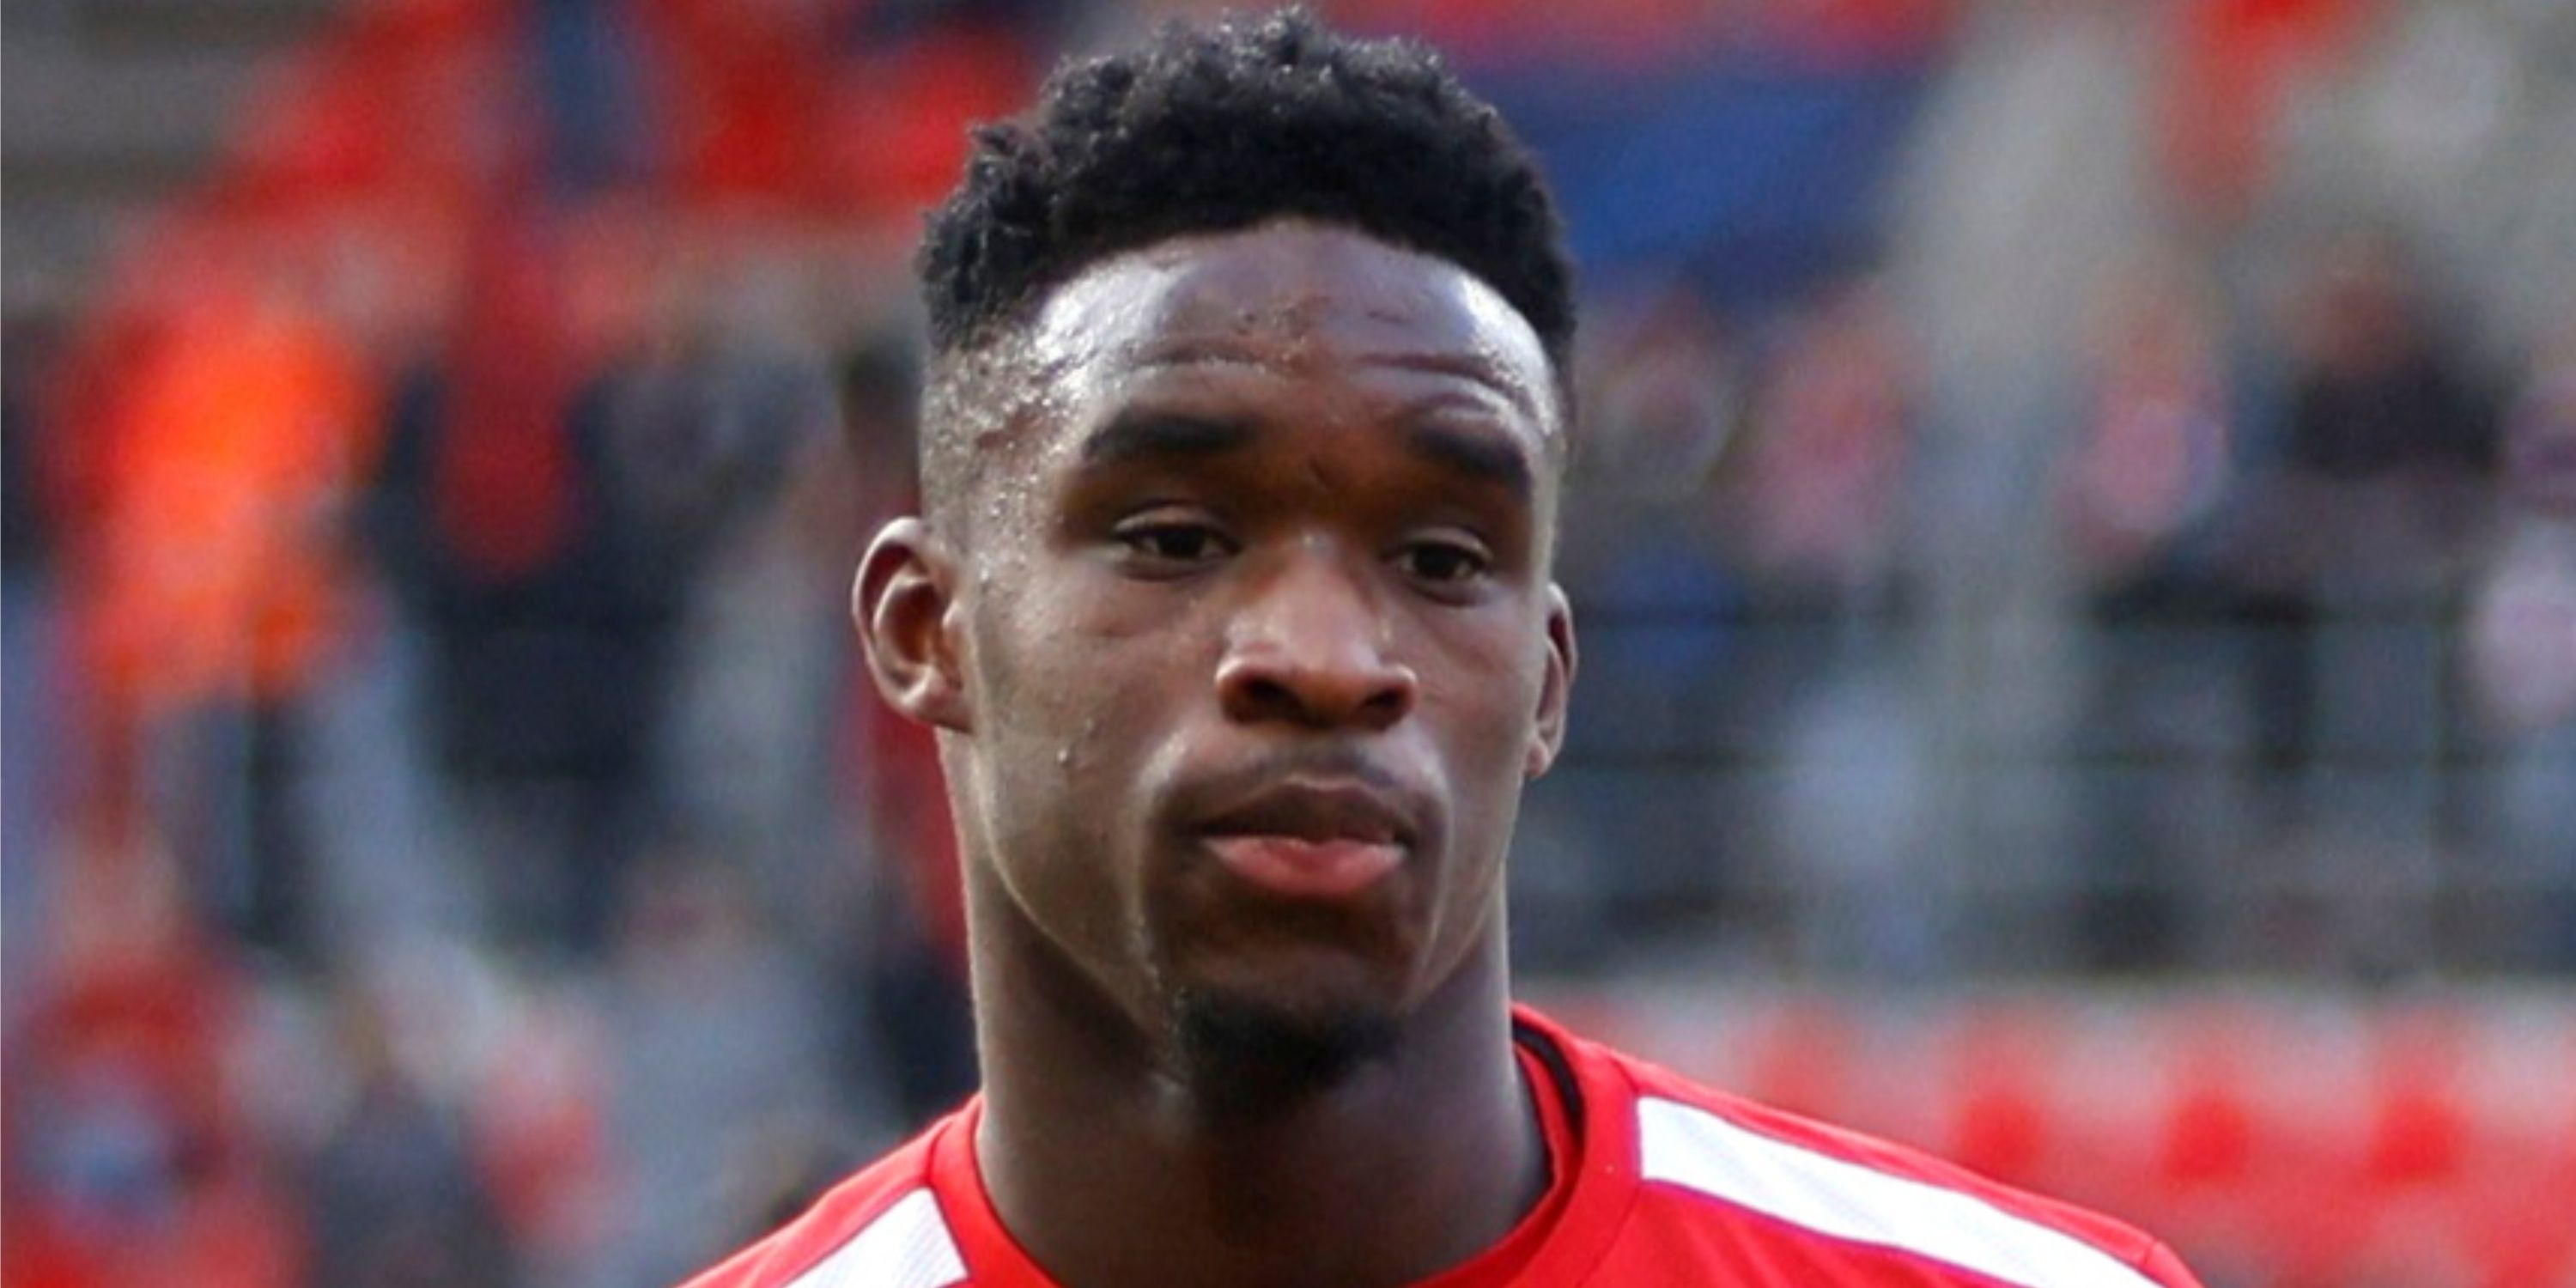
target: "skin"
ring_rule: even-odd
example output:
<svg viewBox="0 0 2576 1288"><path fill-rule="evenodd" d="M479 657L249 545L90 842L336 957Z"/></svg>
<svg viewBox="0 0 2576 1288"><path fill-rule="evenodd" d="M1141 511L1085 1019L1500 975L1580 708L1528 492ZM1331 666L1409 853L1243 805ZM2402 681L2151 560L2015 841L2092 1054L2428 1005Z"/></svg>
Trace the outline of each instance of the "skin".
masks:
<svg viewBox="0 0 2576 1288"><path fill-rule="evenodd" d="M1575 653L1570 614L1549 567L1564 441L1555 374L1529 325L1482 282L1450 264L1337 228L1281 220L1238 233L1180 238L1100 261L1054 290L1000 361L939 402L980 413L978 477L929 520L901 519L881 533L861 565L854 604L880 690L903 711L938 728L963 850L986 1102L977 1155L1005 1225L1065 1285L1401 1285L1464 1261L1502 1237L1545 1189L1545 1150L1510 1046L1502 868L1522 789L1558 752ZM1213 1063L1190 1045L1183 1017L1208 1003L1283 1039ZM1381 1040L1322 1072L1262 1053L1355 1030Z"/></svg>

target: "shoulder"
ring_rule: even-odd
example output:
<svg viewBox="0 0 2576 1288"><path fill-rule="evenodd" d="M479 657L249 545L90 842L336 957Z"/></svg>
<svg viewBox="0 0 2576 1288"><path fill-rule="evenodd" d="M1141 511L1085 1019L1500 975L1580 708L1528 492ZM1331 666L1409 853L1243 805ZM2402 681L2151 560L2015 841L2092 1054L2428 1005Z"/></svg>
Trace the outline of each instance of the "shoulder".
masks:
<svg viewBox="0 0 2576 1288"><path fill-rule="evenodd" d="M1762 1106L1550 1026L1585 1091L1587 1116L1637 1179L1623 1243L1723 1261L1741 1283L2010 1284L2022 1288L2198 1288L2190 1273L2158 1241L2122 1222L2075 1206L2015 1189L1905 1146Z"/></svg>
<svg viewBox="0 0 2576 1288"><path fill-rule="evenodd" d="M683 1285L687 1288L943 1288L966 1279L961 1259L932 1188L930 1161L936 1140L964 1117L963 1113L942 1120L918 1137L833 1187L796 1218Z"/></svg>

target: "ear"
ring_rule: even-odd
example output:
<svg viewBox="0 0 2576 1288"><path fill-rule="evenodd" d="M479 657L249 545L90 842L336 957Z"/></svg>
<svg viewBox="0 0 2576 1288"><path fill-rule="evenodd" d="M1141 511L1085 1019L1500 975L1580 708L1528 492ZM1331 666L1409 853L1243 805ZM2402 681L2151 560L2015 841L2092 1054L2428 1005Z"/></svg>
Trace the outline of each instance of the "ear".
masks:
<svg viewBox="0 0 2576 1288"><path fill-rule="evenodd" d="M1562 748L1567 724L1570 689L1577 669L1578 651L1570 604L1561 587L1551 583L1546 589L1545 668L1531 740L1525 759L1525 778L1534 779L1546 773Z"/></svg>
<svg viewBox="0 0 2576 1288"><path fill-rule="evenodd" d="M878 533L860 563L853 589L852 611L873 680L886 702L908 717L942 729L971 733L972 715L963 680L961 627L958 621L954 559L917 516L893 520Z"/></svg>

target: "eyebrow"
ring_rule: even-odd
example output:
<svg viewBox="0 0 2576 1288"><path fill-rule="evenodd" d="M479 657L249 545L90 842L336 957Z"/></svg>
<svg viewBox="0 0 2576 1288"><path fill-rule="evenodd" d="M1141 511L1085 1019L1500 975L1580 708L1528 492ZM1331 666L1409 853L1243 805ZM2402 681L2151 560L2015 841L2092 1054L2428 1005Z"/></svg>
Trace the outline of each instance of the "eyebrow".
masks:
<svg viewBox="0 0 2576 1288"><path fill-rule="evenodd" d="M1525 501L1534 492L1533 472L1527 456L1517 442L1490 434L1470 432L1439 425L1418 425L1407 432L1407 443L1413 452L1476 478L1503 486Z"/></svg>
<svg viewBox="0 0 2576 1288"><path fill-rule="evenodd" d="M1088 438L1079 450L1083 466L1097 468L1153 457L1209 457L1229 454L1251 445L1259 430L1249 421L1155 411L1134 411L1120 415ZM1405 430L1405 443L1413 454L1476 480L1500 485L1524 501L1534 493L1534 470L1519 443L1499 436L1435 424L1421 424Z"/></svg>
<svg viewBox="0 0 2576 1288"><path fill-rule="evenodd" d="M1208 456L1226 454L1248 445L1255 433L1249 422L1156 412L1132 412L1118 416L1087 439L1079 451L1085 466L1104 466L1152 456Z"/></svg>

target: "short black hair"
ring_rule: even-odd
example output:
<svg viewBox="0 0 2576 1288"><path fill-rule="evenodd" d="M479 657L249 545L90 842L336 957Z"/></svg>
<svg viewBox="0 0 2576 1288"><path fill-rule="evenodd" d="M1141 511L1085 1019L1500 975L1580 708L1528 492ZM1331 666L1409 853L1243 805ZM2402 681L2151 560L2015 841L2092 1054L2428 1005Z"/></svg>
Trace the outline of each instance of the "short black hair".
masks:
<svg viewBox="0 0 2576 1288"><path fill-rule="evenodd" d="M1329 30L1300 9L1253 21L1230 20L1202 30L1169 23L1136 50L1067 65L1050 78L1030 114L978 129L964 181L930 217L917 262L935 352L944 357L973 351L1028 317L1045 294L1100 258L1178 236L1239 230L1285 215L1348 226L1396 246L1449 261L1491 286L1531 324L1563 383L1574 331L1573 277L1555 204L1534 159L1491 106L1468 91L1428 46L1402 39L1354 39Z"/></svg>

